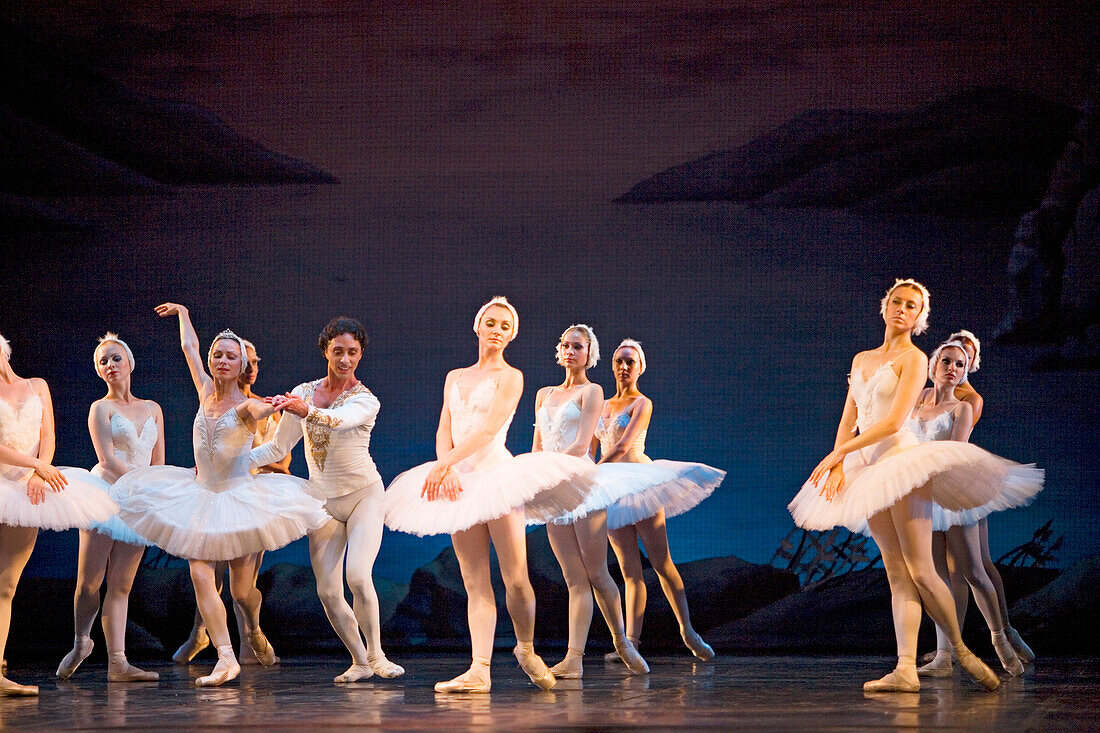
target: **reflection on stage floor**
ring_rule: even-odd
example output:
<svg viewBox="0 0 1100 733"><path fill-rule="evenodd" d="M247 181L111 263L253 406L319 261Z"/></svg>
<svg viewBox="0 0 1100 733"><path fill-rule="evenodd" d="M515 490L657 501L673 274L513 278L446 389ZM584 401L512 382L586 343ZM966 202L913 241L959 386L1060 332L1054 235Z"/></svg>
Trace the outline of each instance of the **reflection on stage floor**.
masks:
<svg viewBox="0 0 1100 733"><path fill-rule="evenodd" d="M159 683L107 684L104 664L85 664L68 683L55 680L44 664L12 662L10 674L18 682L41 685L39 698L0 698L0 727L71 729L122 728L254 727L271 729L377 727L402 730L449 730L487 726L501 729L714 727L767 730L797 730L952 727L970 730L1083 730L1100 728L1096 699L1100 689L1100 660L1043 660L1021 678L1003 680L1001 688L989 694L964 678L925 681L920 694L864 694L861 682L887 672L893 660L868 657L720 657L712 663L698 663L685 656L649 658L652 674L631 677L621 664L604 663L598 653L587 654L584 680L560 680L554 691L542 692L529 683L509 654L499 651L494 658L492 693L480 695L436 694L431 685L463 672L467 658L459 654L393 653L391 657L409 671L394 681L376 678L349 685L335 685L330 680L347 666L346 658L292 658L271 669L247 667L238 679L220 688L196 689L192 681L212 668L212 658L187 666L142 664L161 673Z"/></svg>

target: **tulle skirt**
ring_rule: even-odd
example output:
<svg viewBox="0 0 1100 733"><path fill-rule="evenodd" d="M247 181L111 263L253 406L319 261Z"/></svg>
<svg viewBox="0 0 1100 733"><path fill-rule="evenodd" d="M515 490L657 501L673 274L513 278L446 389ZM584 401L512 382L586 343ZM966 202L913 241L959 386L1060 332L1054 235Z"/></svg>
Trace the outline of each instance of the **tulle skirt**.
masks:
<svg viewBox="0 0 1100 733"><path fill-rule="evenodd" d="M88 529L107 536L116 541L135 545L148 546L152 544L125 525L118 516L117 511L105 521L96 523ZM108 499L111 485L95 472L79 468L65 468L62 473L70 480L78 478L101 491Z"/></svg>
<svg viewBox="0 0 1100 733"><path fill-rule="evenodd" d="M868 518L891 506L916 489L928 486L931 501L950 512L963 512L980 508L986 513L1024 504L1042 488L1044 472L1033 465L1022 465L995 455L972 444L953 441L934 441L919 443L909 430L904 430L873 446L849 454L844 461L845 485L831 502L820 495L821 486L806 482L788 506L796 524L805 529L824 530L841 525L854 532L866 532Z"/></svg>
<svg viewBox="0 0 1100 733"><path fill-rule="evenodd" d="M595 466L590 460L553 452L537 452L504 458L488 467L458 474L462 491L454 501L442 497L430 502L420 496L427 475L435 465L434 461L413 468L401 474L391 484L382 498L386 524L392 530L418 535L452 534L505 515L516 509L524 509L529 521L540 524L577 508L596 487Z"/></svg>
<svg viewBox="0 0 1100 733"><path fill-rule="evenodd" d="M993 501L976 508L957 511L946 510L938 504L932 505L932 522L934 531L944 531L953 526L972 526L993 512L1003 509L1025 506L1031 503L1044 486L1044 471L1031 465L1014 465L1009 468L1004 484L1002 493Z"/></svg>
<svg viewBox="0 0 1100 733"><path fill-rule="evenodd" d="M278 549L327 523L330 519L321 501L307 493L308 483L300 478L278 474L238 477L219 491L213 491L197 481L194 470L171 466L152 466L129 471L111 486L111 495L120 505L119 516L127 526L170 554L187 559L216 561L229 560L257 552Z"/></svg>
<svg viewBox="0 0 1100 733"><path fill-rule="evenodd" d="M63 468L62 472L68 482L67 487L58 493L47 487L42 503L32 504L26 492L26 482L0 478L0 524L53 530L80 529L90 529L97 523L105 521L117 512L118 506L111 498L80 474L89 474L81 469Z"/></svg>
<svg viewBox="0 0 1100 733"><path fill-rule="evenodd" d="M652 517L664 509L666 517L672 517L689 511L709 496L726 476L726 472L704 464L665 460L656 460L648 463L634 463L620 462L599 464L598 469L600 482L619 487L622 494L607 505L607 529L618 529Z"/></svg>

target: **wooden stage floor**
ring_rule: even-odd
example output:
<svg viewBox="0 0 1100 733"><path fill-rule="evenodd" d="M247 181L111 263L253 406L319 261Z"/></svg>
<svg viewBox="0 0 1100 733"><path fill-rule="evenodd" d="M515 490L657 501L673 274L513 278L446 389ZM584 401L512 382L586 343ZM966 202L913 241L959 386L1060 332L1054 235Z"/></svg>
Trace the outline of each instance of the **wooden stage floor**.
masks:
<svg viewBox="0 0 1100 733"><path fill-rule="evenodd" d="M239 679L220 688L195 689L192 679L210 670L213 660L187 666L158 663L142 665L162 673L157 683L107 684L104 664L85 664L70 682L58 682L44 665L12 664L11 676L20 682L42 686L39 698L0 698L0 727L7 729L104 729L155 730L201 728L326 730L365 727L396 730L527 729L666 729L712 728L758 730L865 730L873 728L953 728L959 730L1100 730L1100 660L1046 659L1018 679L1007 679L992 694L961 678L926 681L920 694L863 694L862 681L886 673L892 660L868 657L720 657L713 663L695 663L686 656L650 657L651 675L629 677L621 665L604 664L596 653L587 655L584 681L561 680L553 691L543 693L529 683L507 652L494 655L492 692L487 695L435 694L431 684L462 672L467 658L459 654L392 654L408 671L403 678L336 686L330 680L347 666L346 658L292 658L271 669L246 668Z"/></svg>

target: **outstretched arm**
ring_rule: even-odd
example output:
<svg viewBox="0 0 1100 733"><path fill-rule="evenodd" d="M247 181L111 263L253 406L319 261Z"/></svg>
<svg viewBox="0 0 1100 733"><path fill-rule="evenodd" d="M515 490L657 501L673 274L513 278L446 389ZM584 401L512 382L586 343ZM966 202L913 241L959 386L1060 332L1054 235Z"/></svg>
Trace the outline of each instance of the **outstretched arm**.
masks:
<svg viewBox="0 0 1100 733"><path fill-rule="evenodd" d="M252 449L250 453L250 468L257 468L277 463L286 457L303 436L300 419L295 416L288 417L286 412L277 426L272 440L258 447Z"/></svg>
<svg viewBox="0 0 1100 733"><path fill-rule="evenodd" d="M213 382L207 373L201 356L197 334L190 319L188 309L181 305L173 303L164 303L155 308L156 313L163 318L178 314L181 342L181 346L195 387L201 399L205 389Z"/></svg>

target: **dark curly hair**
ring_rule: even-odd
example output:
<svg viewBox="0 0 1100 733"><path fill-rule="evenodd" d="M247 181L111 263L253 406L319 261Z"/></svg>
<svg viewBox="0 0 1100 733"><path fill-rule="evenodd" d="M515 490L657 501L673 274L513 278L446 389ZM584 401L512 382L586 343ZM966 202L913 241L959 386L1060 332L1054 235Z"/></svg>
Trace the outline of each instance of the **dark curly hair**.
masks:
<svg viewBox="0 0 1100 733"><path fill-rule="evenodd" d="M340 316L331 320L322 330L318 339L318 345L323 354L326 353L329 342L334 338L345 333L352 335L358 342L362 350L366 348L368 341L363 325L355 319L345 316Z"/></svg>

